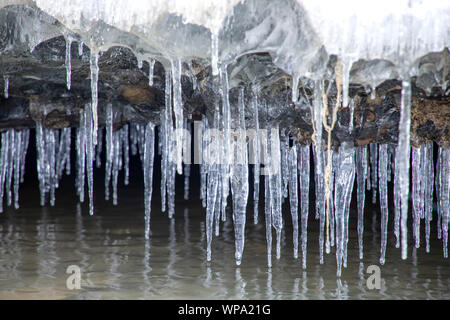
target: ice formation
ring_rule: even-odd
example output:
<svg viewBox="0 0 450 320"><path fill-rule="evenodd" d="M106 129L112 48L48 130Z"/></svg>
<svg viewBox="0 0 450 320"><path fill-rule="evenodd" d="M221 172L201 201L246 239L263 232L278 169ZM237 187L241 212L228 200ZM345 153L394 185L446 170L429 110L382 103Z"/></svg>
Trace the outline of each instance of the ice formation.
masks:
<svg viewBox="0 0 450 320"><path fill-rule="evenodd" d="M356 180L359 258L363 260L364 213L366 189L371 190L372 202L380 204L380 264L385 263L389 230L389 214L394 218L394 235L403 259L408 255L408 216L412 217L412 235L416 249L421 245L420 227L422 219L425 226L424 246L430 251L430 222L436 219L438 235L443 240L443 255L447 258L450 176L450 147L439 143L436 160L433 142L411 144L412 78L428 92L438 84L447 93L446 53L450 42L450 6L443 1L391 1L365 2L353 0L345 2L302 0L238 0L192 1L172 0L134 1L116 0L113 5L106 1L31 0L29 5L35 7L52 22L53 29L40 33L24 32L16 36L32 50L40 43L59 35L65 38L65 84L73 92L71 44L78 41L78 55L87 57L84 46L89 49L90 102L80 107L74 149L69 125L61 129L50 128L38 117L31 117L35 121L37 164L41 205L55 205L55 191L63 174L71 172L70 153L76 152L76 191L80 202L84 202L86 187L89 201L89 213L94 215L94 162L100 168L102 148L105 160L105 199L117 204L119 171L123 170L125 186L129 183L130 154L139 156L143 167L145 239L149 239L155 155L161 156L161 211L174 218L176 175L184 174L184 200L190 197L191 154L189 139L198 147L200 178L200 198L205 209L206 260L213 259L212 240L219 235L221 223L231 217L235 234L235 259L238 266L243 261L246 223L249 216L255 224L264 222L266 229L268 267L272 266L272 231L275 231L275 256L278 260L282 253L282 233L285 229L283 210L289 206L293 240L293 257L298 259L300 244L302 269L306 267L308 224L312 215L319 221L319 263L324 263L324 255L335 251L339 277L348 262L349 220L352 191ZM122 124L118 128L114 100L99 108L101 53L118 44L135 52L138 68L145 68L142 61L148 61L148 86L164 90L164 102L153 121ZM401 79L401 103L397 145L369 141L356 146L351 138L340 138L340 145L331 145L339 109L350 108L349 136L359 124L355 101L350 94L352 83L357 83L370 91L372 101L376 99L379 85L390 79ZM19 184L23 179L29 136L29 129L9 129L1 133L0 210L6 196L6 205L19 207ZM261 84L248 70L246 82L237 78L234 63L245 55L268 52L275 66L290 75L290 99L275 102L265 98ZM191 128L192 117L185 105L185 76L189 77L194 91L204 90L204 82L197 82L196 63L202 64L200 72L210 73L210 108L194 124L194 135ZM309 146L297 142L298 132L269 117L278 110L307 110L313 130ZM436 63L420 60L426 54L443 52ZM388 211L388 186L392 181L394 210ZM4 73L4 99L9 97L9 75ZM155 75L161 63L164 68L164 80ZM9 0L0 5L19 5L21 1ZM248 202L253 202L253 214L249 215ZM310 191L315 195L314 206L310 202ZM408 204L412 194L412 209ZM437 210L433 209L435 195Z"/></svg>

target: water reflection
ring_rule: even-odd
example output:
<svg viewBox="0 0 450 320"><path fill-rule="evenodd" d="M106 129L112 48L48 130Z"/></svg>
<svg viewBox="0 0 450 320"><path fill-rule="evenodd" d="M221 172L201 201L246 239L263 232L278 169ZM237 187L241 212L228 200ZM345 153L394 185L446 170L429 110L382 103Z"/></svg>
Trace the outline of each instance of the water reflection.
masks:
<svg viewBox="0 0 450 320"><path fill-rule="evenodd" d="M129 196L127 202L117 207L106 204L97 206L96 216L89 216L83 206L78 204L39 208L26 204L18 211L6 211L0 218L0 298L100 299L104 298L133 299L348 299L368 298L375 299L450 299L450 262L442 258L439 241L432 240L430 253L426 254L424 248L412 248L410 257L407 261L400 260L400 253L393 241L388 242L386 264L381 267L381 290L371 290L367 288L367 267L373 264L378 265L380 243L378 234L377 211L367 217L368 227L365 232L365 253L362 262L358 257L357 235L351 233L348 248L348 265L340 279L336 279L336 266L333 248L331 254L325 256L323 265L318 264L318 235L316 221L311 222L308 250L308 267L303 271L300 260L292 257L292 238L288 224L282 236L281 258L273 260L272 268L267 268L266 246L264 225L254 225L249 222L246 232L247 238L242 265L237 267L234 262L234 232L231 216L221 225L219 236L213 236L212 262L206 262L206 246L204 213L202 208L192 206L183 208L172 220L159 212L152 212L151 239L144 239L143 209L136 204L142 202ZM66 270L69 265L78 265L81 270L81 290L70 290L66 288Z"/></svg>

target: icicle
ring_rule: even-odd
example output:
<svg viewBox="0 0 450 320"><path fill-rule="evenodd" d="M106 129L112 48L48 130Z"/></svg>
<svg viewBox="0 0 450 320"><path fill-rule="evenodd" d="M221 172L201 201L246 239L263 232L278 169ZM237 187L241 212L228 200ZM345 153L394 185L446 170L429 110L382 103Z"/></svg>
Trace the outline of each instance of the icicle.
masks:
<svg viewBox="0 0 450 320"><path fill-rule="evenodd" d="M14 164L15 151L16 141L15 143L16 137L16 133L14 129L9 129L8 132L10 136L9 139L10 143L9 146L9 153L7 165L6 189L7 199L7 205L11 207L12 201L12 192L11 187L13 174Z"/></svg>
<svg viewBox="0 0 450 320"><path fill-rule="evenodd" d="M70 36L66 36L68 37L65 37L66 45L65 63L66 71L66 85L68 90L72 89L71 88L71 45L73 40Z"/></svg>
<svg viewBox="0 0 450 320"><path fill-rule="evenodd" d="M223 221L226 217L226 213L227 199L229 192L230 164L230 133L231 113L229 99L229 87L227 69L227 65L222 65L220 69L220 78L222 86L222 89L221 93L222 97L223 133L224 138L222 150L222 170L221 174L222 178L221 186L222 190L222 200L221 198L222 207L221 211Z"/></svg>
<svg viewBox="0 0 450 320"><path fill-rule="evenodd" d="M83 55L83 43L80 39L80 41L78 41L78 55L81 56Z"/></svg>
<svg viewBox="0 0 450 320"><path fill-rule="evenodd" d="M89 214L92 215L94 214L93 193L93 173L94 153L93 132L92 105L88 104L85 109L92 109L85 113L85 118L86 142L85 151L86 149L86 166L88 186L89 208Z"/></svg>
<svg viewBox="0 0 450 320"><path fill-rule="evenodd" d="M149 86L153 86L154 70L155 63L156 61L155 59L151 59L149 63L149 74L148 78L149 82Z"/></svg>
<svg viewBox="0 0 450 320"><path fill-rule="evenodd" d="M315 215L316 219L320 219L319 251L319 259L321 264L323 264L323 247L324 241L323 236L323 232L325 221L325 197L324 174L324 162L322 148L323 108L321 100L322 89L322 85L320 81L316 81L314 91L314 101L312 109L312 116L314 127L314 145L315 167L315 175L316 207L316 213Z"/></svg>
<svg viewBox="0 0 450 320"><path fill-rule="evenodd" d="M144 170L145 208L145 239L149 239L150 227L151 200L152 196L153 173L154 155L154 125L150 122L146 125L145 132L144 158L143 166Z"/></svg>
<svg viewBox="0 0 450 320"><path fill-rule="evenodd" d="M41 206L45 206L46 186L47 184L46 179L45 168L46 170L45 159L46 155L44 135L42 124L39 120L36 123L36 137L37 159L37 167L39 184L40 194L40 202Z"/></svg>
<svg viewBox="0 0 450 320"><path fill-rule="evenodd" d="M4 186L6 178L7 172L8 157L10 146L9 147L10 140L9 138L10 136L8 131L5 131L1 133L2 139L1 151L0 160L0 212L4 212L3 211Z"/></svg>
<svg viewBox="0 0 450 320"><path fill-rule="evenodd" d="M183 106L182 97L181 74L181 63L180 59L176 59L171 61L172 67L173 95L173 110L175 117L175 127L176 131L175 135L176 141L176 160L177 170L178 174L182 175L182 158L183 136Z"/></svg>
<svg viewBox="0 0 450 320"><path fill-rule="evenodd" d="M358 226L357 228L358 232L359 254L359 258L363 260L363 244L364 222L364 214L365 192L365 186L366 180L369 180L367 176L367 146L356 147L356 163L357 185L357 198L358 220Z"/></svg>
<svg viewBox="0 0 450 320"><path fill-rule="evenodd" d="M24 182L25 168L25 161L28 148L29 140L29 129L25 129L24 131L23 129L23 136L22 143L23 141L22 150L20 154L21 158L21 170L20 168L21 173L20 182L22 183Z"/></svg>
<svg viewBox="0 0 450 320"><path fill-rule="evenodd" d="M342 64L343 66L342 71L342 75L343 95L343 107L347 107L348 106L349 88L349 81L351 68L353 63L353 59L349 57L344 57L342 60ZM351 117L351 123L353 122Z"/></svg>
<svg viewBox="0 0 450 320"><path fill-rule="evenodd" d="M439 205L439 214L440 212L442 226L443 252L444 257L447 258L448 256L448 238L449 216L449 206L450 198L449 200L450 184L450 148L443 146L439 148L439 155L438 159L439 167L438 183L439 189L439 195L438 199Z"/></svg>
<svg viewBox="0 0 450 320"><path fill-rule="evenodd" d="M302 265L303 269L306 269L307 245L307 228L309 209L309 196L310 174L310 146L299 146L300 161L299 164L300 181L301 203L301 236L302 240L301 244L302 248Z"/></svg>
<svg viewBox="0 0 450 320"><path fill-rule="evenodd" d="M97 114L98 98L98 76L99 70L98 63L99 53L91 49L90 63L91 83L91 92L92 98L91 105L93 124L93 144L96 145L97 143L97 138L98 118Z"/></svg>
<svg viewBox="0 0 450 320"><path fill-rule="evenodd" d="M111 103L108 103L106 107L106 140L105 138L106 146L106 153L105 176L105 200L109 201L109 189L111 178L112 169L113 155L114 148L113 147L113 111Z"/></svg>
<svg viewBox="0 0 450 320"><path fill-rule="evenodd" d="M76 185L77 193L79 197L81 203L84 202L84 194L85 172L85 159L86 151L85 153L86 143L86 133L85 122L84 118L86 113L82 112L80 114L79 127L77 130L76 151L77 149L77 170Z"/></svg>
<svg viewBox="0 0 450 320"><path fill-rule="evenodd" d="M350 113L349 128L349 132L351 133L353 132L354 124L354 111L355 103L353 97L350 101L349 107L350 109Z"/></svg>
<svg viewBox="0 0 450 320"><path fill-rule="evenodd" d="M411 180L412 187L412 193L413 215L413 237L415 241L415 247L419 249L420 243L420 221L421 215L423 218L423 208L422 203L424 200L424 196L420 190L424 187L425 179L425 172L422 171L424 168L422 161L423 161L422 157L424 152L423 147L418 148L412 147L412 182Z"/></svg>
<svg viewBox="0 0 450 320"><path fill-rule="evenodd" d="M260 159L259 136L259 126L258 103L258 96L255 92L254 97L252 102L255 122L255 134L253 138L253 153L254 175L254 185L253 187L254 191L253 195L254 203L254 224L258 224L259 206L260 181Z"/></svg>
<svg viewBox="0 0 450 320"><path fill-rule="evenodd" d="M378 175L377 171L378 163L378 147L377 145L373 143L369 145L370 154L371 176L372 196L372 203L375 204L376 202L377 195L376 190L377 190L376 186L378 185L378 180L377 182Z"/></svg>
<svg viewBox="0 0 450 320"><path fill-rule="evenodd" d="M137 58L137 64L139 69L142 69L143 64L143 60L139 58Z"/></svg>
<svg viewBox="0 0 450 320"><path fill-rule="evenodd" d="M193 90L196 90L198 86L197 79L196 75L194 74L192 65L192 61L189 61L188 64L189 68L189 72L190 74L193 87Z"/></svg>
<svg viewBox="0 0 450 320"><path fill-rule="evenodd" d="M434 171L433 148L433 143L431 142L426 145L426 151L425 164L427 168L427 172L425 176L427 180L427 187L425 193L425 215L426 247L426 252L430 252L430 222L433 216L433 201L434 179Z"/></svg>
<svg viewBox="0 0 450 320"><path fill-rule="evenodd" d="M410 118L411 114L410 110L411 104L411 85L409 81L403 80L402 85L401 110L399 126L399 136L396 157L396 173L399 177L399 186L401 209L401 217L400 221L401 237L402 259L407 259L407 221L409 192L409 177L410 155Z"/></svg>
<svg viewBox="0 0 450 320"><path fill-rule="evenodd" d="M113 198L113 205L117 205L118 203L118 196L117 192L118 180L118 175L120 168L120 141L121 143L120 131L117 131L113 133L113 150L112 171L112 176ZM144 155L145 153L145 144L144 146Z"/></svg>
<svg viewBox="0 0 450 320"><path fill-rule="evenodd" d="M233 203L233 220L235 232L235 256L236 264L240 266L244 248L245 236L246 209L249 189L248 180L248 161L246 135L244 97L244 92L242 88L239 95L238 104L239 125L240 129L236 137L233 142L233 147L232 152L234 159L231 169L231 187Z"/></svg>
<svg viewBox="0 0 450 320"><path fill-rule="evenodd" d="M383 144L379 146L379 161L378 165L379 185L380 200L381 214L381 241L380 260L380 264L384 265L385 261L387 240L388 214L388 199L387 176L387 168L388 164L387 159L388 157L387 152L388 144Z"/></svg>
<svg viewBox="0 0 450 320"><path fill-rule="evenodd" d="M282 174L281 179L282 177L282 192L283 198L287 198L288 196L289 173L288 162L288 157L289 141L285 134L285 132L284 127L281 131L281 139L280 144L281 150L281 166Z"/></svg>
<svg viewBox="0 0 450 320"><path fill-rule="evenodd" d="M8 99L9 95L9 77L8 75L4 75L4 95L5 99Z"/></svg>
<svg viewBox="0 0 450 320"><path fill-rule="evenodd" d="M219 74L218 63L219 57L218 50L218 43L219 41L218 37L218 33L218 31L211 32L211 60L212 72L213 76L217 76Z"/></svg>
<svg viewBox="0 0 450 320"><path fill-rule="evenodd" d="M98 131L98 139L96 147L96 159L95 157L96 166L97 168L101 168L101 155L103 147L103 128L99 128Z"/></svg>
<svg viewBox="0 0 450 320"><path fill-rule="evenodd" d="M288 158L289 170L289 188L290 208L292 220L293 230L293 239L294 255L294 259L298 259L298 185L297 178L298 180L297 169L297 155L296 146L293 146L289 152Z"/></svg>
<svg viewBox="0 0 450 320"><path fill-rule="evenodd" d="M129 183L129 128L128 124L125 124L121 130L121 137L123 149L123 153L124 173L124 185L128 185Z"/></svg>
<svg viewBox="0 0 450 320"><path fill-rule="evenodd" d="M339 150L339 157L338 164L339 166L336 171L335 184L335 208L336 230L336 247L337 269L337 276L341 277L342 265L346 266L347 256L348 230L348 220L350 205L355 173L355 164L354 159L355 149L346 143L342 143Z"/></svg>
<svg viewBox="0 0 450 320"><path fill-rule="evenodd" d="M272 232L272 208L270 192L269 185L270 185L269 181L270 179L269 175L265 175L264 181L265 183L265 212L266 232L267 250L267 254L268 268L272 267Z"/></svg>

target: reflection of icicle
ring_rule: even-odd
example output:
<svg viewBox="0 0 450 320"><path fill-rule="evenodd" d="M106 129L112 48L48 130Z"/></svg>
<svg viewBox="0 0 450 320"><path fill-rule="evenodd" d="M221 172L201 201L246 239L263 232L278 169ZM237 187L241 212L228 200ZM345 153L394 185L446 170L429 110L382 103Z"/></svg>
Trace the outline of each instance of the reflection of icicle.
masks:
<svg viewBox="0 0 450 320"><path fill-rule="evenodd" d="M144 199L145 209L145 238L149 240L150 224L151 203L152 193L153 175L154 153L154 125L150 122L146 125L145 132L144 157L143 167L144 169L144 193L145 201Z"/></svg>
<svg viewBox="0 0 450 320"><path fill-rule="evenodd" d="M97 138L98 118L97 114L98 96L98 72L99 74L98 60L99 56L97 52L91 50L90 62L91 82L91 94L92 98L91 105L93 124L93 144L96 145L97 143Z"/></svg>
<svg viewBox="0 0 450 320"><path fill-rule="evenodd" d="M190 175L190 171L191 167L190 164L185 164L184 167L184 200L189 200L189 189Z"/></svg>
<svg viewBox="0 0 450 320"><path fill-rule="evenodd" d="M387 177L387 159L388 157L387 152L388 144L379 145L378 173L379 177L379 190L380 196L381 218L381 243L380 264L384 266L386 253L387 237L388 215L388 200Z"/></svg>
<svg viewBox="0 0 450 320"><path fill-rule="evenodd" d="M309 208L309 196L310 174L310 146L299 146L300 161L299 162L300 183L301 201L301 232L302 244L301 242L302 250L302 265L303 269L306 269L307 243L307 228Z"/></svg>
<svg viewBox="0 0 450 320"><path fill-rule="evenodd" d="M337 275L340 276L342 271L342 265L346 267L347 255L348 231L348 220L350 205L355 173L355 168L354 157L355 149L351 146L343 143L339 150L339 154L338 167L336 171L335 184L335 208L336 230L336 247L337 269Z"/></svg>
<svg viewBox="0 0 450 320"><path fill-rule="evenodd" d="M402 85L401 110L399 126L399 136L396 157L396 175L399 175L399 186L401 209L401 217L400 221L401 237L402 259L407 259L407 218L409 194L409 177L410 155L410 118L411 114L410 110L411 104L411 82L403 80Z"/></svg>
<svg viewBox="0 0 450 320"><path fill-rule="evenodd" d="M68 37L65 37L66 45L65 63L66 71L66 85L68 90L72 89L71 88L71 45L73 40L72 39L69 35Z"/></svg>
<svg viewBox="0 0 450 320"><path fill-rule="evenodd" d="M292 220L293 230L293 239L294 255L294 259L298 259L298 185L297 178L298 180L297 169L297 153L295 145L289 152L288 158L289 176L288 174L289 180L289 188L290 208Z"/></svg>
<svg viewBox="0 0 450 320"><path fill-rule="evenodd" d="M359 251L359 255L360 259L363 259L363 244L364 222L364 214L365 192L365 184L367 179L371 179L367 175L367 146L362 146L356 148L356 162L357 184L357 198L358 220L358 235Z"/></svg>

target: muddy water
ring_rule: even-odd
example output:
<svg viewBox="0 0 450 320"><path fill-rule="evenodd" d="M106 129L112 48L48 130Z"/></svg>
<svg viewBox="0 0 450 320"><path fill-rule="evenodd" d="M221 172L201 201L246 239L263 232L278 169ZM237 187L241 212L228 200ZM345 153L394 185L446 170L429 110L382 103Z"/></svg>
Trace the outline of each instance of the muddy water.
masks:
<svg viewBox="0 0 450 320"><path fill-rule="evenodd" d="M450 261L442 257L442 243L438 241L434 230L430 253L426 254L424 248L413 249L411 244L407 261L401 260L400 249L396 249L390 223L388 247L385 266L381 266L381 290L367 288L368 265L379 265L379 213L376 207L366 209L364 259L360 262L358 255L355 212L351 213L348 266L339 280L336 276L336 262L334 251L325 257L325 264L319 265L318 240L318 221L311 216L306 270L301 269L301 260L293 260L290 218L287 211L284 219L286 223L282 238L282 253L280 261L274 258L272 270L266 267L265 225L255 225L248 219L243 263L239 268L234 263L234 233L230 215L222 226L220 236L213 239L212 262L207 264L204 210L194 190L192 197L196 200L182 201L182 192L178 192L175 218L171 220L160 210L159 193L155 191L151 224L151 240L144 240L143 189L140 183L119 190L119 205L115 206L102 200L103 189L96 190L95 216L89 216L87 206L76 202L72 181L67 181L58 193L55 207L39 207L38 185L28 184L21 189L20 210L7 209L0 217L0 299L7 299L368 299L450 299ZM79 266L81 274L81 290L68 290L66 268L71 265ZM249 217L254 210L249 204ZM193 181L192 190L199 189Z"/></svg>

